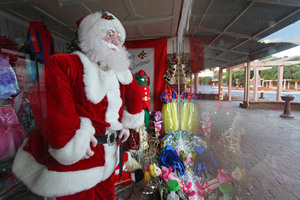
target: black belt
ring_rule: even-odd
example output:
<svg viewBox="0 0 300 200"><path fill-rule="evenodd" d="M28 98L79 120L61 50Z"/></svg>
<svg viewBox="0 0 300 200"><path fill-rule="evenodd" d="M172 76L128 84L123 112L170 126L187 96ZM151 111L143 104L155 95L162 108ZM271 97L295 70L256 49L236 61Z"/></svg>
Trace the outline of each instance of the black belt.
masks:
<svg viewBox="0 0 300 200"><path fill-rule="evenodd" d="M94 135L98 142L98 144L108 144L110 146L114 145L116 142L116 140L119 140L119 156L120 160L119 165L119 180L120 180L122 176L123 166L123 147L121 139L118 136L117 131L109 131L109 133L105 135Z"/></svg>

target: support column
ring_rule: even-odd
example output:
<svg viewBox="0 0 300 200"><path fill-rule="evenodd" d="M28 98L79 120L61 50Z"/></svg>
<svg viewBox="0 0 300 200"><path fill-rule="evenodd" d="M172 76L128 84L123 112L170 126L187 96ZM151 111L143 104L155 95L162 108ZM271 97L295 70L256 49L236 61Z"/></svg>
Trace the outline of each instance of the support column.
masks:
<svg viewBox="0 0 300 200"><path fill-rule="evenodd" d="M298 81L295 81L295 90L298 90L298 83L297 85Z"/></svg>
<svg viewBox="0 0 300 200"><path fill-rule="evenodd" d="M248 60L247 65L247 74L246 83L248 84L244 84L248 86L246 88L247 94L247 98L246 100L247 108L249 107L250 97L250 66L251 68L250 64L250 60Z"/></svg>
<svg viewBox="0 0 300 200"><path fill-rule="evenodd" d="M197 94L198 92L198 85L199 79L198 81L199 77L198 79L198 73L194 73L194 88Z"/></svg>
<svg viewBox="0 0 300 200"><path fill-rule="evenodd" d="M288 82L287 88L289 91L290 87L290 81L288 79L287 84Z"/></svg>
<svg viewBox="0 0 300 200"><path fill-rule="evenodd" d="M228 91L228 97L229 99L227 100L231 101L231 97L232 83L232 68L228 68L229 76Z"/></svg>
<svg viewBox="0 0 300 200"><path fill-rule="evenodd" d="M259 72L258 67L254 67L254 78L253 76L254 81L253 92L254 101L257 101L258 99L258 94L257 96L258 88L258 83L259 79L258 81L259 76Z"/></svg>
<svg viewBox="0 0 300 200"><path fill-rule="evenodd" d="M219 69L219 82L218 86L219 88L218 87L219 95L219 100L223 100L223 72L221 66Z"/></svg>
<svg viewBox="0 0 300 200"><path fill-rule="evenodd" d="M250 97L250 84L249 86L250 80L250 60L248 60L247 65L245 69L245 78L244 95L244 100L242 104L240 104L240 107L244 108L248 108L249 107Z"/></svg>
<svg viewBox="0 0 300 200"><path fill-rule="evenodd" d="M283 80L283 89L286 89L286 80Z"/></svg>
<svg viewBox="0 0 300 200"><path fill-rule="evenodd" d="M181 77L180 71L182 71L178 69L182 69L182 65L181 60L182 56L179 54L176 55L177 61L177 66L178 72L177 70L178 80L178 86L177 84L178 90L178 94L181 94L182 91L180 91L181 80L180 76ZM178 121L179 129L177 130L181 131L181 115L182 115L180 107L180 101L178 101L177 106L178 117Z"/></svg>
<svg viewBox="0 0 300 200"><path fill-rule="evenodd" d="M278 66L278 73L277 88L277 93L276 100L279 101L281 100L282 87L283 75L283 68L284 70L283 66Z"/></svg>
<svg viewBox="0 0 300 200"><path fill-rule="evenodd" d="M272 87L273 89L273 79L272 81L271 79L269 88L271 88Z"/></svg>
<svg viewBox="0 0 300 200"><path fill-rule="evenodd" d="M244 84L245 82L244 87L244 97L243 102L245 103L247 100L247 92L246 88L247 82L247 66L244 66L244 78L245 76Z"/></svg>

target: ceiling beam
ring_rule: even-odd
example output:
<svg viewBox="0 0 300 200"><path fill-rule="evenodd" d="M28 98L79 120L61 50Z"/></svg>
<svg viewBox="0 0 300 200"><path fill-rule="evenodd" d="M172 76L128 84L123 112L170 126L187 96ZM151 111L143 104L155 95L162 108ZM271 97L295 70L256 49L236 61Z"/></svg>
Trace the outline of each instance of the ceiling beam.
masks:
<svg viewBox="0 0 300 200"><path fill-rule="evenodd" d="M258 66L256 67L263 66L283 66L296 65L300 64L300 61L288 61L274 60L276 61L263 62L257 61L259 62L252 62L251 61L250 66Z"/></svg>
<svg viewBox="0 0 300 200"><path fill-rule="evenodd" d="M299 1L297 2L289 2L282 0L284 1L280 0L282 1L274 0L247 0L250 1L256 2L269 4L280 5L287 6L300 7L300 5Z"/></svg>
<svg viewBox="0 0 300 200"><path fill-rule="evenodd" d="M81 4L90 14L94 12L84 3L81 3Z"/></svg>
<svg viewBox="0 0 300 200"><path fill-rule="evenodd" d="M275 23L271 26L266 26L268 27L264 29L253 36L254 37L256 37L267 31L283 21L294 15L299 12L300 12L300 8L298 9L286 16L281 19ZM238 47L244 44L250 40L252 39L248 39L244 41L229 49L229 50L233 50ZM228 52L225 52L221 54L216 57L219 57L227 53Z"/></svg>
<svg viewBox="0 0 300 200"><path fill-rule="evenodd" d="M227 26L219 35L215 37L213 41L210 42L203 50L200 54L204 52L206 48L207 48L213 44L217 39L223 35L225 31L231 27L245 12L246 14L246 11L255 3L254 2L250 3L237 17L236 16L234 20L230 22ZM227 51L222 54L225 54L227 52L229 51ZM251 38L247 39L250 40L250 39Z"/></svg>
<svg viewBox="0 0 300 200"><path fill-rule="evenodd" d="M202 17L198 25L195 29L192 35L192 37L193 37L201 25L208 12L214 1L215 0L211 0L209 3L209 4L206 9L205 12Z"/></svg>
<svg viewBox="0 0 300 200"><path fill-rule="evenodd" d="M233 32L227 31L223 31L207 27L203 26L200 26L199 28L204 30L207 31L214 33L221 34L223 33L225 35L229 35L229 36L241 38L246 39L250 39L258 41L262 39L261 37L257 37L255 38L249 35Z"/></svg>
<svg viewBox="0 0 300 200"><path fill-rule="evenodd" d="M222 61L226 62L229 62L231 60L220 58L216 59ZM205 58L211 59L210 58L212 59L216 57L212 56L206 56Z"/></svg>
<svg viewBox="0 0 300 200"><path fill-rule="evenodd" d="M123 26L131 26L140 25L151 24L161 22L170 22L170 19L171 21L173 17L171 16L169 16L167 17L153 18L149 19L145 19L129 20L123 21L121 22Z"/></svg>
<svg viewBox="0 0 300 200"><path fill-rule="evenodd" d="M67 25L53 16L48 13L40 8L36 6L33 6L35 9L44 14L50 18L54 20L60 24L66 27L68 27L68 25Z"/></svg>
<svg viewBox="0 0 300 200"><path fill-rule="evenodd" d="M224 51L229 52L240 54L243 55L249 55L249 53L248 52L244 52L235 50L230 50L228 49L215 46L210 46L207 48L216 49L226 52Z"/></svg>

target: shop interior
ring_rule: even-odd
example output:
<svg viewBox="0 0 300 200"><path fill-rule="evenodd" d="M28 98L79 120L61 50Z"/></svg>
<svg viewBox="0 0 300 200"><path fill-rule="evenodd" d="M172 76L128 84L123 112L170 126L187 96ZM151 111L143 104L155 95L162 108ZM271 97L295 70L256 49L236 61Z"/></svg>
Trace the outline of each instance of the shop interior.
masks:
<svg viewBox="0 0 300 200"><path fill-rule="evenodd" d="M258 123L273 119L273 114L266 111L267 118L258 112L245 110L249 104L249 97L245 96L243 100L233 104L223 99L221 73L218 84L220 92L211 99L199 92L199 72L216 68L223 69L261 59L291 48L298 45L292 41L266 43L262 39L300 20L300 2L290 0L163 0L107 0L1 0L0 5L0 87L1 91L0 102L0 200L52 199L36 194L12 173L12 167L17 151L36 128L35 118L32 112L30 94L40 80L40 76L48 59L55 54L72 53L78 49L78 20L92 13L102 10L110 12L120 20L126 32L126 39L123 43L129 54L130 64L129 68L137 81L147 92L142 94L147 104L145 110L148 114L142 126L130 130L130 135L127 141L123 143L123 150L130 152L132 159L126 165L128 171L142 170L143 178L138 182L127 180L115 182L115 199L155 199L211 200L274 199L283 197L268 187L282 184L275 179L265 183L256 177L263 176L274 177L273 172L269 174L267 168L274 152L280 151L264 141L264 137L258 133L267 127ZM276 118L269 121L269 131L279 131L272 127L282 123L292 133L295 140L300 141L296 134L298 121L293 121L288 125ZM298 199L300 194L296 186L288 192L294 199ZM261 154L256 149L261 147L265 153ZM285 142L288 147L292 139ZM293 181L299 180L299 174ZM245 74L249 73L246 65ZM251 146L254 142L258 146Z"/></svg>

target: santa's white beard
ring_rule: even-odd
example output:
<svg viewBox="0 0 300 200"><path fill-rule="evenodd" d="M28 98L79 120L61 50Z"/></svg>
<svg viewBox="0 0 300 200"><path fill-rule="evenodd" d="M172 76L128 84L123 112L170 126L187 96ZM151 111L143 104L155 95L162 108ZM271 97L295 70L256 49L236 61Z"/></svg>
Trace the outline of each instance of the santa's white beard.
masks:
<svg viewBox="0 0 300 200"><path fill-rule="evenodd" d="M118 49L119 50L114 49L119 47L114 46L116 45L110 46L106 41L102 40L92 41L90 39L87 41L82 41L80 45L82 50L90 60L94 62L99 64L101 68L106 68L111 69L115 71L123 70L129 68L130 64L129 54L123 46Z"/></svg>

